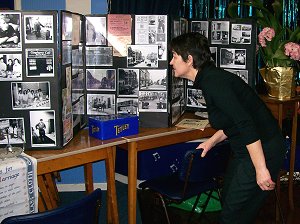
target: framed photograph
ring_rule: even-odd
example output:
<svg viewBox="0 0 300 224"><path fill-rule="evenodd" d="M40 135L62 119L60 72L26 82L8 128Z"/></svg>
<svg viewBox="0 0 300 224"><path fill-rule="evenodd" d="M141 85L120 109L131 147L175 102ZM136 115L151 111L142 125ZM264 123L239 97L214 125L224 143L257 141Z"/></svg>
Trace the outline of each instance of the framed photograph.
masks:
<svg viewBox="0 0 300 224"><path fill-rule="evenodd" d="M54 31L54 20L53 15L24 15L24 30L26 30L25 37L25 43L54 43L54 35L53 37Z"/></svg>
<svg viewBox="0 0 300 224"><path fill-rule="evenodd" d="M1 146L3 144L7 145L9 139L9 143L13 145L14 144L23 144L26 142L25 138L24 119L22 118L0 118L0 142Z"/></svg>
<svg viewBox="0 0 300 224"><path fill-rule="evenodd" d="M248 70L240 70L228 69L224 69L238 76L242 79L248 84Z"/></svg>
<svg viewBox="0 0 300 224"><path fill-rule="evenodd" d="M212 21L211 24L211 44L217 44L228 45L229 43L229 21Z"/></svg>
<svg viewBox="0 0 300 224"><path fill-rule="evenodd" d="M72 103L73 107L72 112L73 114L82 115L84 114L84 105L85 107L84 101L85 103L84 98L84 94L82 93L73 93L72 96ZM76 126L76 124L73 125Z"/></svg>
<svg viewBox="0 0 300 224"><path fill-rule="evenodd" d="M15 110L25 110L46 109L50 109L51 104L50 99L50 83L48 82L12 82L11 85L11 89L12 109Z"/></svg>
<svg viewBox="0 0 300 224"><path fill-rule="evenodd" d="M71 41L62 41L62 64L64 65L72 63L72 46Z"/></svg>
<svg viewBox="0 0 300 224"><path fill-rule="evenodd" d="M158 45L128 45L127 48L127 67L131 67L152 68L150 67L157 68L158 66Z"/></svg>
<svg viewBox="0 0 300 224"><path fill-rule="evenodd" d="M138 97L139 87L139 69L127 69L123 68L125 69L118 69L118 96L129 97Z"/></svg>
<svg viewBox="0 0 300 224"><path fill-rule="evenodd" d="M126 114L137 115L138 113L138 99L136 98L117 98L117 114Z"/></svg>
<svg viewBox="0 0 300 224"><path fill-rule="evenodd" d="M72 14L67 12L62 12L62 40L69 40L71 41L72 39L72 35L73 37L72 32L73 25L72 18Z"/></svg>
<svg viewBox="0 0 300 224"><path fill-rule="evenodd" d="M140 75L139 82L140 90L167 90L167 69L140 69Z"/></svg>
<svg viewBox="0 0 300 224"><path fill-rule="evenodd" d="M11 81L22 80L22 55L20 54L0 54L0 81Z"/></svg>
<svg viewBox="0 0 300 224"><path fill-rule="evenodd" d="M26 76L29 77L54 77L54 49L52 48L40 48L38 49L26 49L25 54L26 52Z"/></svg>
<svg viewBox="0 0 300 224"><path fill-rule="evenodd" d="M191 21L191 32L197 32L201 34L207 38L208 38L209 22L207 21Z"/></svg>
<svg viewBox="0 0 300 224"><path fill-rule="evenodd" d="M237 49L221 48L220 51L220 67L227 68L233 68L246 69L246 49Z"/></svg>
<svg viewBox="0 0 300 224"><path fill-rule="evenodd" d="M116 89L116 70L114 69L87 69L86 74L86 86L87 90L96 91L102 90L106 90L115 91Z"/></svg>
<svg viewBox="0 0 300 224"><path fill-rule="evenodd" d="M22 35L21 24L21 13L13 12L0 12L0 51L21 51L22 49L22 38L21 33Z"/></svg>
<svg viewBox="0 0 300 224"><path fill-rule="evenodd" d="M112 66L113 64L113 52L112 47L86 47L86 65L89 66Z"/></svg>
<svg viewBox="0 0 300 224"><path fill-rule="evenodd" d="M250 24L232 24L231 35L231 43L234 44L251 44L251 39L252 25Z"/></svg>
<svg viewBox="0 0 300 224"><path fill-rule="evenodd" d="M211 58L215 63L216 67L217 65L217 47L209 47L210 49L211 54Z"/></svg>
<svg viewBox="0 0 300 224"><path fill-rule="evenodd" d="M72 90L84 90L85 86L85 78L84 80L85 76L84 71L83 69L76 69L72 68Z"/></svg>
<svg viewBox="0 0 300 224"><path fill-rule="evenodd" d="M139 112L167 112L167 91L140 91L139 94Z"/></svg>
<svg viewBox="0 0 300 224"><path fill-rule="evenodd" d="M72 66L83 66L83 59L82 46L80 46L76 49L72 49Z"/></svg>
<svg viewBox="0 0 300 224"><path fill-rule="evenodd" d="M106 30L106 17L86 16L86 45L107 45L107 41L106 38L107 37Z"/></svg>
<svg viewBox="0 0 300 224"><path fill-rule="evenodd" d="M115 114L115 95L113 94L87 94L87 114L90 115L106 115Z"/></svg>
<svg viewBox="0 0 300 224"><path fill-rule="evenodd" d="M202 96L202 91L198 89L195 89L187 88L187 105L188 107L201 108L206 108L206 104L203 94Z"/></svg>
<svg viewBox="0 0 300 224"><path fill-rule="evenodd" d="M31 137L31 146L34 147L41 147L48 146L46 147L56 146L56 138L55 117L55 111L53 110L47 110L43 111L30 111L30 115Z"/></svg>

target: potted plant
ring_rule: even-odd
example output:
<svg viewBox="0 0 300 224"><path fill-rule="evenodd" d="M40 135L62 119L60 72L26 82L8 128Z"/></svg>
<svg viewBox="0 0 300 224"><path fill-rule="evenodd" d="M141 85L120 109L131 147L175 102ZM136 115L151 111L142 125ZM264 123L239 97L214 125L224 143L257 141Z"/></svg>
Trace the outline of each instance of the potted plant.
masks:
<svg viewBox="0 0 300 224"><path fill-rule="evenodd" d="M232 17L238 17L238 7L247 6L253 7L254 14L260 31L258 37L258 44L259 52L266 66L259 71L263 77L268 89L268 95L281 99L289 98L295 96L295 75L299 66L300 58L300 47L299 43L300 37L300 27L298 27L294 30L282 25L283 0L274 0L270 9L264 6L263 2L260 0L246 0L242 3L237 3L231 2L228 7L228 14Z"/></svg>

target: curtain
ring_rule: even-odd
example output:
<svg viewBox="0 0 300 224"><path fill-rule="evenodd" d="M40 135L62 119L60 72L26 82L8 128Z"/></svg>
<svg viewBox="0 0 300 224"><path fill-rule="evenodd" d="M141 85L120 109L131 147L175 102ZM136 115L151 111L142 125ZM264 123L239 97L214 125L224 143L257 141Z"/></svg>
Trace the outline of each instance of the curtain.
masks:
<svg viewBox="0 0 300 224"><path fill-rule="evenodd" d="M114 14L129 14L144 15L142 14L149 15L153 14L160 15L160 14L167 15L171 15L178 16L179 14L180 9L181 1L177 0L109 0L108 3L109 13Z"/></svg>

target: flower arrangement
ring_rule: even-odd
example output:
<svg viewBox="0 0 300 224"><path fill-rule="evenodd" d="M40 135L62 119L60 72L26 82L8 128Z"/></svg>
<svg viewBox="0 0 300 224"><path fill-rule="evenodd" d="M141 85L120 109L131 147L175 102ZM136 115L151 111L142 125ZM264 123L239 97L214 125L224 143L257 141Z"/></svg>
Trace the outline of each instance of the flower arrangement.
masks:
<svg viewBox="0 0 300 224"><path fill-rule="evenodd" d="M300 27L298 27L293 31L287 27L282 25L282 20L283 6L282 4L283 0L275 0L272 4L272 12L264 6L261 0L246 0L242 3L230 3L228 7L228 14L232 17L237 17L237 11L238 7L245 6L251 6L255 11L255 17L261 30L258 36L259 47L260 53L264 62L267 67L284 67L295 66L299 65L300 57L300 47L299 43L300 37Z"/></svg>

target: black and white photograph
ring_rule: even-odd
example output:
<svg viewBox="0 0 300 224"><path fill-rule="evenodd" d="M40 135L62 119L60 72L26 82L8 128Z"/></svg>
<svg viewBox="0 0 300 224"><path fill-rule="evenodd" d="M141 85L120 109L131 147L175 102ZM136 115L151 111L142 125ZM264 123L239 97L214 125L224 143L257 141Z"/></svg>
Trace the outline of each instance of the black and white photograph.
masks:
<svg viewBox="0 0 300 224"><path fill-rule="evenodd" d="M166 90L167 88L167 69L141 69L140 71L140 75L139 82L140 90Z"/></svg>
<svg viewBox="0 0 300 224"><path fill-rule="evenodd" d="M211 44L229 44L229 21L212 21L211 24Z"/></svg>
<svg viewBox="0 0 300 224"><path fill-rule="evenodd" d="M72 38L72 26L73 28L72 19L72 14L67 12L62 12L62 40L70 40L71 42Z"/></svg>
<svg viewBox="0 0 300 224"><path fill-rule="evenodd" d="M217 47L209 47L210 49L211 54L211 58L215 63L216 67L217 65Z"/></svg>
<svg viewBox="0 0 300 224"><path fill-rule="evenodd" d="M86 45L105 45L107 44L106 37L106 17L97 17L87 16L86 19Z"/></svg>
<svg viewBox="0 0 300 224"><path fill-rule="evenodd" d="M24 15L24 26L25 26L24 30L26 30L25 37L25 43L53 43L54 41L54 21L53 15Z"/></svg>
<svg viewBox="0 0 300 224"><path fill-rule="evenodd" d="M82 93L73 93L72 96L72 106L73 104L72 113L75 114L80 114L80 115L84 114L84 105L85 107L84 100L84 94Z"/></svg>
<svg viewBox="0 0 300 224"><path fill-rule="evenodd" d="M115 114L115 95L113 94L87 94L87 114L90 115L106 115Z"/></svg>
<svg viewBox="0 0 300 224"><path fill-rule="evenodd" d="M77 69L72 68L72 90L84 90L85 86L85 85L84 76L85 78L84 70L82 69Z"/></svg>
<svg viewBox="0 0 300 224"><path fill-rule="evenodd" d="M188 20L184 18L180 18L180 31L181 33L179 34L183 34L188 32Z"/></svg>
<svg viewBox="0 0 300 224"><path fill-rule="evenodd" d="M20 54L0 54L0 81L11 81L22 80L22 55Z"/></svg>
<svg viewBox="0 0 300 224"><path fill-rule="evenodd" d="M139 94L139 112L167 112L167 91L140 91Z"/></svg>
<svg viewBox="0 0 300 224"><path fill-rule="evenodd" d="M184 89L184 83L182 78L175 77L174 72L174 70L172 70L171 87L171 99L174 100L178 98L183 98L185 94Z"/></svg>
<svg viewBox="0 0 300 224"><path fill-rule="evenodd" d="M5 144L5 145L9 143L10 144L24 144L26 140L25 139L24 119L22 118L0 118L0 144Z"/></svg>
<svg viewBox="0 0 300 224"><path fill-rule="evenodd" d="M138 97L139 87L139 69L127 69L123 68L125 69L118 69L118 96L129 97Z"/></svg>
<svg viewBox="0 0 300 224"><path fill-rule="evenodd" d="M233 68L246 69L246 49L237 49L221 48L220 51L220 67L227 68Z"/></svg>
<svg viewBox="0 0 300 224"><path fill-rule="evenodd" d="M87 90L96 91L102 90L106 90L115 91L116 89L116 70L114 69L87 69L86 72L86 86Z"/></svg>
<svg viewBox="0 0 300 224"><path fill-rule="evenodd" d="M0 15L0 51L18 51L22 50L22 40L21 33L22 35L21 28L21 13L7 12L1 12Z"/></svg>
<svg viewBox="0 0 300 224"><path fill-rule="evenodd" d="M54 49L52 48L40 48L38 49L26 49L26 73L27 77L54 77Z"/></svg>
<svg viewBox="0 0 300 224"><path fill-rule="evenodd" d="M209 22L207 21L191 21L191 32L197 32L201 34L207 38L208 38Z"/></svg>
<svg viewBox="0 0 300 224"><path fill-rule="evenodd" d="M83 66L83 59L82 46L80 46L76 49L72 49L72 66Z"/></svg>
<svg viewBox="0 0 300 224"><path fill-rule="evenodd" d="M29 110L40 109L50 109L51 104L50 101L50 86L49 82L12 82L11 85L12 110Z"/></svg>
<svg viewBox="0 0 300 224"><path fill-rule="evenodd" d="M117 114L124 114L137 115L138 113L138 99L136 98L117 98Z"/></svg>
<svg viewBox="0 0 300 224"><path fill-rule="evenodd" d="M70 64L72 61L72 46L71 41L62 41L62 63L63 65L68 64Z"/></svg>
<svg viewBox="0 0 300 224"><path fill-rule="evenodd" d="M112 66L113 64L113 47L86 47L86 66Z"/></svg>
<svg viewBox="0 0 300 224"><path fill-rule="evenodd" d="M54 146L56 146L56 140L55 115L55 111L51 110L46 110L48 111L30 111L30 115L31 137L31 143L32 147Z"/></svg>
<svg viewBox="0 0 300 224"><path fill-rule="evenodd" d="M232 44L251 44L251 37L252 25L250 24L232 24L231 41Z"/></svg>
<svg viewBox="0 0 300 224"><path fill-rule="evenodd" d="M173 23L173 37L176 37L180 35L180 22L176 20L174 20Z"/></svg>
<svg viewBox="0 0 300 224"><path fill-rule="evenodd" d="M224 69L238 76L242 79L248 84L248 70L240 70L228 69Z"/></svg>
<svg viewBox="0 0 300 224"><path fill-rule="evenodd" d="M146 67L150 67L157 68L158 66L158 45L128 45L127 48L127 66L130 67L139 67L143 68Z"/></svg>
<svg viewBox="0 0 300 224"><path fill-rule="evenodd" d="M195 89L187 88L187 105L188 107L201 108L206 108L206 104L203 94L202 96L202 91L198 89Z"/></svg>

